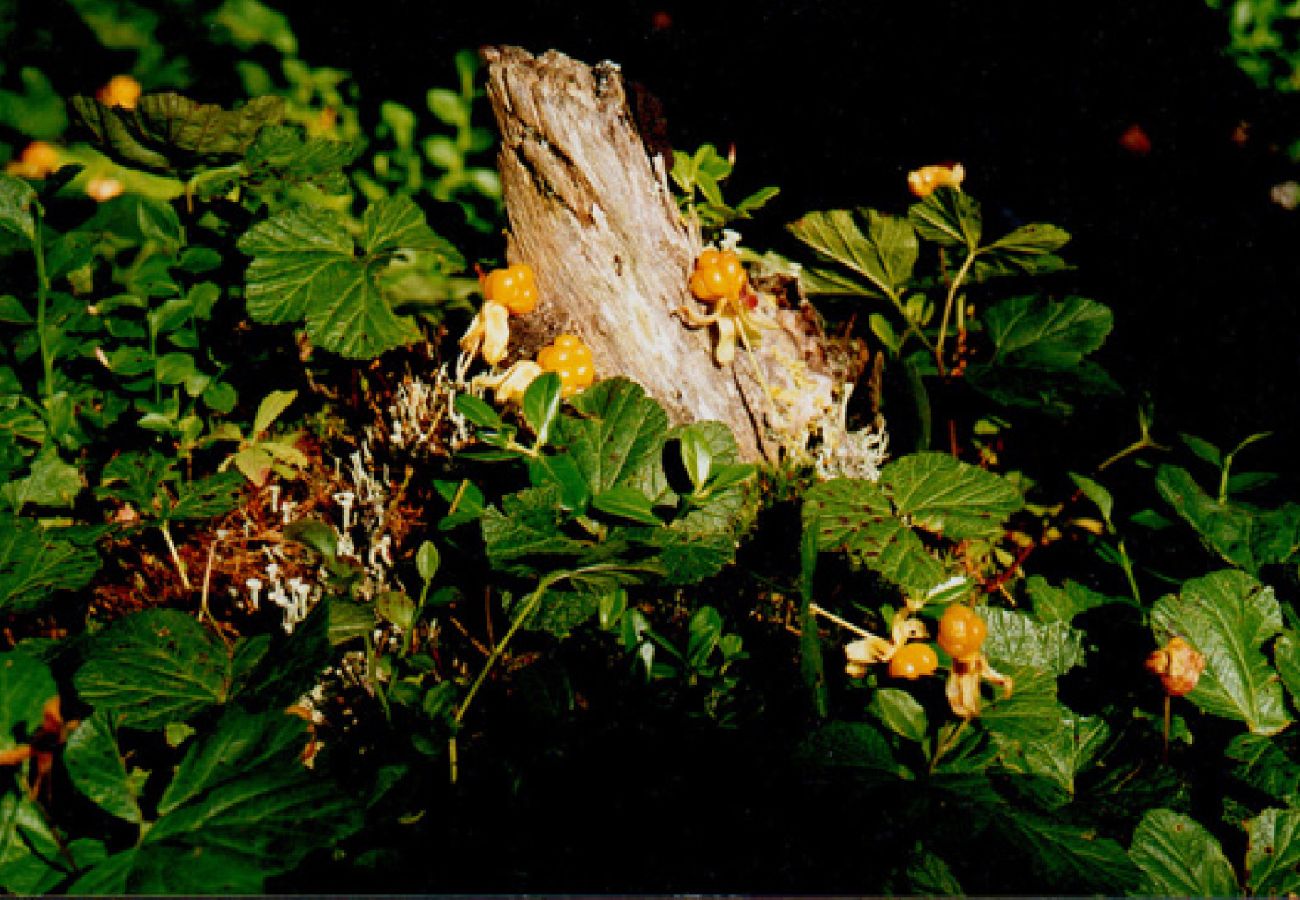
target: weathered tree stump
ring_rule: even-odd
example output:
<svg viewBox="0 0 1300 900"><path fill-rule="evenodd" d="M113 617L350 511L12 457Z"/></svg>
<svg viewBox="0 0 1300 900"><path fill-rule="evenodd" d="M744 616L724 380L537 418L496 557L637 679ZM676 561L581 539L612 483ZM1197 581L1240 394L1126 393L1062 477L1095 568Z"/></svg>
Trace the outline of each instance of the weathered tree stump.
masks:
<svg viewBox="0 0 1300 900"><path fill-rule="evenodd" d="M649 153L637 129L617 66L607 62L591 67L552 51L536 57L517 47L490 47L481 51L488 64L487 92L502 135L499 164L510 228L507 252L511 262L528 262L535 270L540 298L537 312L513 324L519 350L527 355L562 331L577 332L592 349L599 377L623 375L637 381L664 406L674 424L712 418L730 426L746 459L774 458L780 442L775 433L798 434L831 403L833 385L819 327L808 309L786 308L776 313L779 327L765 332L756 352L767 381L782 400L775 409L755 375L753 362L742 349L725 369L714 362L710 331L689 329L675 310L696 302L687 291L688 276L702 245L698 230L682 218L668 185L669 160Z"/></svg>

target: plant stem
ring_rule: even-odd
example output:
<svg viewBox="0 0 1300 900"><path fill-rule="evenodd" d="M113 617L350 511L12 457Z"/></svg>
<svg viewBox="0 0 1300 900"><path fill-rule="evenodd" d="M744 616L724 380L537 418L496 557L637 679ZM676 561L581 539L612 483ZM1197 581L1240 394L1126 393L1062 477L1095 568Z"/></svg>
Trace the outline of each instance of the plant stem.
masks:
<svg viewBox="0 0 1300 900"><path fill-rule="evenodd" d="M32 211L34 223L32 246L36 266L37 284L37 325L43 369L42 393L47 399L54 395L54 357L49 346L46 325L49 288L42 234L43 228L42 209L38 203L32 202Z"/></svg>
<svg viewBox="0 0 1300 900"><path fill-rule="evenodd" d="M1141 597L1132 564L1123 540L1121 537L1117 542L1117 551L1120 557L1120 565L1125 574L1127 580L1133 597L1138 606L1141 607Z"/></svg>
<svg viewBox="0 0 1300 900"><path fill-rule="evenodd" d="M957 293L972 264L978 253L978 248L968 248L968 252L966 257L950 285L945 303L935 347L935 358L939 376L945 376L947 371L943 357L943 351L948 326L954 306L957 302Z"/></svg>
<svg viewBox="0 0 1300 900"><path fill-rule="evenodd" d="M184 588L188 591L192 590L192 586L185 566L179 555L177 548L171 535L168 522L164 521L159 526L162 534L167 545L175 566L181 578Z"/></svg>
<svg viewBox="0 0 1300 900"><path fill-rule="evenodd" d="M846 620L841 617L826 610L815 603L809 604L809 610L812 614L821 616L843 627L864 638L874 637L872 633Z"/></svg>

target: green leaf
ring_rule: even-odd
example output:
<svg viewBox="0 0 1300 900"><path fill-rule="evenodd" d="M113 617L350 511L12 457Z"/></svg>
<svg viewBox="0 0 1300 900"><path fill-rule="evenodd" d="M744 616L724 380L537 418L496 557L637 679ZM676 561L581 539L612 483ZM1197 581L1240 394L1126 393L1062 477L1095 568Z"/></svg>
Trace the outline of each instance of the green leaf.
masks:
<svg viewBox="0 0 1300 900"><path fill-rule="evenodd" d="M84 485L80 470L76 467L63 461L52 448L47 445L47 449L33 462L30 473L26 478L6 484L0 491L15 513L20 512L28 504L66 508L71 507Z"/></svg>
<svg viewBox="0 0 1300 900"><path fill-rule="evenodd" d="M312 689L319 680L319 675L330 663L330 646L334 637L335 615L346 603L318 602L289 635L277 635L274 644L246 641L236 646L232 662L231 693L238 691L239 700L245 708L281 711ZM366 608L368 629L374 628L373 613Z"/></svg>
<svg viewBox="0 0 1300 900"><path fill-rule="evenodd" d="M86 586L99 569L100 561L93 548L58 538L58 529L46 529L33 519L0 515L0 611L10 613L31 611L49 603L61 590L78 590Z"/></svg>
<svg viewBox="0 0 1300 900"><path fill-rule="evenodd" d="M984 606L981 611L988 627L984 651L992 662L1037 668L1057 676L1084 662L1082 642L1083 633L1071 627L1066 622L1040 623L1023 612Z"/></svg>
<svg viewBox="0 0 1300 900"><path fill-rule="evenodd" d="M1052 586L1042 577L1035 575L1026 579L1026 588L1032 602L1033 614L1043 623L1061 622L1068 624L1075 616L1091 609L1110 604L1133 604L1131 598L1110 596L1099 593L1068 579L1060 588Z"/></svg>
<svg viewBox="0 0 1300 900"><path fill-rule="evenodd" d="M673 433L679 446L682 463L694 490L699 491L709 480L713 464L713 458L711 450L706 439L697 429L688 426Z"/></svg>
<svg viewBox="0 0 1300 900"><path fill-rule="evenodd" d="M46 823L46 814L35 802L15 792L9 791L0 796L0 888L21 895L33 895L51 892L67 874L66 861L72 850L71 845L65 850Z"/></svg>
<svg viewBox="0 0 1300 900"><path fill-rule="evenodd" d="M328 604L328 637L330 645L336 647L371 633L375 626L374 610L368 605L363 605L344 599L330 598L324 602Z"/></svg>
<svg viewBox="0 0 1300 900"><path fill-rule="evenodd" d="M0 173L0 248L11 243L30 248L35 234L35 222L32 212L32 204L36 202L36 192L27 182L9 175Z"/></svg>
<svg viewBox="0 0 1300 900"><path fill-rule="evenodd" d="M894 688L881 688L875 692L869 710L887 727L892 731L911 741L920 742L925 740L928 728L928 722L924 707L907 691Z"/></svg>
<svg viewBox="0 0 1300 900"><path fill-rule="evenodd" d="M1098 836L1094 830L1032 813L1026 810L1004 807L994 817L995 825L1019 852L1024 854L1045 884L1069 886L1065 889L1072 893L1097 892L1116 895L1136 885L1140 876L1121 846L1112 839Z"/></svg>
<svg viewBox="0 0 1300 900"><path fill-rule="evenodd" d="M1244 732L1233 738L1224 750L1225 758L1239 763L1230 770L1233 777L1245 784L1289 806L1300 806L1300 765L1290 759L1286 752L1271 738Z"/></svg>
<svg viewBox="0 0 1300 900"><path fill-rule="evenodd" d="M1287 562L1300 548L1300 505L1289 503L1275 510L1258 510L1228 503L1220 503L1202 490L1184 468L1163 464L1157 471L1156 486L1162 497L1198 532L1208 545L1224 559L1254 574L1258 572L1260 566Z"/></svg>
<svg viewBox="0 0 1300 900"><path fill-rule="evenodd" d="M908 219L920 237L944 246L962 246L972 250L978 246L982 232L982 216L979 205L970 195L956 189L942 187L937 189L924 199L909 208Z"/></svg>
<svg viewBox="0 0 1300 900"><path fill-rule="evenodd" d="M402 211L409 209L410 199L385 198L370 207L362 219L367 245L359 257L344 215L324 207L299 207L286 209L248 230L239 241L239 249L254 258L248 268L246 298L250 315L256 321L268 324L305 321L308 335L315 345L349 358L373 358L385 351L419 339L419 330L409 317L398 318L380 292L372 253L387 252L386 241L417 232Z"/></svg>
<svg viewBox="0 0 1300 900"><path fill-rule="evenodd" d="M427 105L431 113L444 124L455 127L468 122L469 112L461 98L455 91L443 88L432 88L427 93L426 97Z"/></svg>
<svg viewBox="0 0 1300 900"><path fill-rule="evenodd" d="M396 591L386 591L377 595L375 599L375 611L378 616L404 630L409 630L413 622L415 614L415 602L404 593Z"/></svg>
<svg viewBox="0 0 1300 900"><path fill-rule="evenodd" d="M617 486L599 494L592 498L591 503L596 510L606 514L642 524L654 526L663 524L659 517L655 514L652 503L639 489L628 486Z"/></svg>
<svg viewBox="0 0 1300 900"><path fill-rule="evenodd" d="M1094 717L1071 715L1061 719L1059 728L1045 738L1025 744L1023 750L1026 772L1055 781L1071 798L1075 796L1077 775L1088 767L1110 736L1110 728L1101 716Z"/></svg>
<svg viewBox="0 0 1300 900"><path fill-rule="evenodd" d="M296 758L307 740L303 721L278 711L254 715L232 708L222 717L213 733L193 743L159 802L159 818L142 841L141 849L186 848L192 856L216 854L259 879L294 868L312 849L333 846L360 826L360 819L354 803L338 787L307 772Z"/></svg>
<svg viewBox="0 0 1300 900"><path fill-rule="evenodd" d="M892 462L883 469L879 485L894 503L898 517L909 519L913 525L957 540L1001 535L1005 519L1023 506L1023 499L1015 486L1000 476L960 461L945 453L926 452L908 455Z"/></svg>
<svg viewBox="0 0 1300 900"><path fill-rule="evenodd" d="M238 495L243 486L243 476L237 472L222 472L178 486L176 500L165 508L163 517L169 520L196 519L207 519L229 512L238 503Z"/></svg>
<svg viewBox="0 0 1300 900"><path fill-rule="evenodd" d="M1258 896L1287 896L1300 890L1300 810L1265 809L1259 816L1247 822L1249 841L1246 857L1247 885L1252 894Z"/></svg>
<svg viewBox="0 0 1300 900"><path fill-rule="evenodd" d="M1097 506L1106 522L1110 524L1113 510L1113 499L1109 491L1097 482L1084 476L1069 472L1069 476L1081 493Z"/></svg>
<svg viewBox="0 0 1300 900"><path fill-rule="evenodd" d="M866 235L860 231L851 212L846 210L809 213L787 227L795 237L815 250L822 258L842 265L868 280L870 288L853 281L843 281L840 286L855 289L847 292L897 297L910 281L919 250L916 234L907 220L868 210L863 211L867 226Z"/></svg>
<svg viewBox="0 0 1300 900"><path fill-rule="evenodd" d="M143 819L108 713L100 709L87 720L82 721L69 737L64 755L65 764L71 781L82 794L108 813L126 821L139 824Z"/></svg>
<svg viewBox="0 0 1300 900"><path fill-rule="evenodd" d="M817 729L796 748L794 757L800 762L817 768L846 768L877 771L888 776L891 781L897 778L912 779L911 773L895 760L887 740L875 726L865 722L831 721Z"/></svg>
<svg viewBox="0 0 1300 900"><path fill-rule="evenodd" d="M587 479L592 494L596 495L639 476L645 468L656 465L668 427L667 415L659 404L647 396L640 386L623 377L602 380L573 398L571 402L579 417L565 416L558 421L556 442L568 449Z"/></svg>
<svg viewBox="0 0 1300 900"><path fill-rule="evenodd" d="M544 487L552 484L559 489L561 505L565 510L579 512L584 511L590 499L589 489L586 478L571 455L566 452L554 455L542 455L528 459L527 463L531 482L536 487Z"/></svg>
<svg viewBox="0 0 1300 900"><path fill-rule="evenodd" d="M193 164L204 158L244 155L259 130L268 124L277 124L284 116L285 99L275 96L258 97L239 108L227 110L215 105L198 103L179 94L168 92L143 95L133 109L107 106L95 98L76 96L69 100L74 114L90 131L96 140L127 161L149 168L162 169Z"/></svg>
<svg viewBox="0 0 1300 900"><path fill-rule="evenodd" d="M586 545L559 532L560 510L560 493L556 486L521 491L503 498L501 511L492 506L484 509L480 521L489 561L492 566L514 574L528 575L536 573L529 561L531 557L572 557L582 552Z"/></svg>
<svg viewBox="0 0 1300 900"><path fill-rule="evenodd" d="M1282 687L1261 648L1282 629L1281 611L1272 589L1259 584L1253 577L1239 571L1225 570L1183 583L1180 594L1165 596L1155 603L1150 617L1158 644L1164 644L1172 635L1181 635L1206 657L1206 668L1188 698L1205 712L1245 722L1254 734L1273 735L1289 724L1282 697Z"/></svg>
<svg viewBox="0 0 1300 900"><path fill-rule="evenodd" d="M1213 466L1216 471L1221 469L1223 461L1221 452L1211 443L1194 435L1179 432L1179 437L1185 446L1197 457Z"/></svg>
<svg viewBox="0 0 1300 900"><path fill-rule="evenodd" d="M171 722L183 720L226 701L232 676L231 661L224 644L190 617L175 610L148 610L117 621L92 639L86 661L73 677L80 696L92 705L112 709L116 724L145 729L158 729Z"/></svg>
<svg viewBox="0 0 1300 900"><path fill-rule="evenodd" d="M251 432L251 437L255 440L260 439L269 430L271 426L296 398L297 390L273 390L265 396L259 404Z"/></svg>
<svg viewBox="0 0 1300 900"><path fill-rule="evenodd" d="M432 581L437 573L440 563L440 554L437 547L433 542L426 540L420 544L416 554L416 561L417 571L422 581L427 583Z"/></svg>
<svg viewBox="0 0 1300 900"><path fill-rule="evenodd" d="M561 381L557 373L546 372L533 380L525 391L522 401L522 410L526 421L536 437L536 443L538 447L544 446L548 439L551 428L559 411L561 399Z"/></svg>
<svg viewBox="0 0 1300 900"><path fill-rule="evenodd" d="M1134 833L1128 857L1143 873L1141 893L1150 895L1207 897L1236 896L1241 893L1235 874L1218 841L1201 825L1189 817L1167 809L1152 809L1145 814Z"/></svg>
<svg viewBox="0 0 1300 900"><path fill-rule="evenodd" d="M48 665L20 650L0 654L0 751L13 749L28 742L35 731L42 725L45 703L59 695Z"/></svg>
<svg viewBox="0 0 1300 900"><path fill-rule="evenodd" d="M972 279L978 281L997 275L1041 275L1066 268L1066 264L1054 253L1070 240L1069 233L1053 225L1037 223L1020 226L1007 235L984 248L972 271Z"/></svg>
<svg viewBox="0 0 1300 900"><path fill-rule="evenodd" d="M471 423L483 428L494 429L500 429L504 424L496 411L483 400L468 393L456 393L454 404L456 411Z"/></svg>
<svg viewBox="0 0 1300 900"><path fill-rule="evenodd" d="M923 596L947 578L945 570L929 552L918 536L895 516L888 498L877 486L868 481L853 479L834 479L813 486L805 493L803 515L805 523L815 522L818 548L824 551L847 552L854 561L869 568L914 594Z"/></svg>
<svg viewBox="0 0 1300 900"><path fill-rule="evenodd" d="M1057 301L1048 300L1038 294L1011 298L988 309L983 318L988 335L995 347L994 362L998 365L1050 370L1069 369L1079 364L1085 357L1100 348L1112 328L1113 316L1109 308L1091 299L1073 296Z"/></svg>

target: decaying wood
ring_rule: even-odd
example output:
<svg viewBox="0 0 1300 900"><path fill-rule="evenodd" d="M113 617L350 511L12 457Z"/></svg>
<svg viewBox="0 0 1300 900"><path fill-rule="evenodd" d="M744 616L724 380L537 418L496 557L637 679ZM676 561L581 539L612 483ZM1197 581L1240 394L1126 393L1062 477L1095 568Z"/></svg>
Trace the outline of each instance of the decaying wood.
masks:
<svg viewBox="0 0 1300 900"><path fill-rule="evenodd" d="M674 424L714 418L730 426L746 459L772 458L778 450L774 429L796 434L831 401L832 383L816 318L806 309L783 309L778 313L779 327L766 331L756 351L769 384L790 406L775 410L755 376L753 362L742 349L726 369L714 364L711 331L689 329L675 310L695 302L687 290L688 276L701 247L699 232L680 215L668 185L666 159L650 155L638 133L617 66L609 62L590 67L553 51L536 57L516 47L484 48L488 69L488 95L502 135L499 163L509 221L508 256L511 262L528 262L535 270L541 300L536 313L511 323L519 352L527 356L561 331L577 332L592 349L599 376L624 375L638 382L665 407Z"/></svg>

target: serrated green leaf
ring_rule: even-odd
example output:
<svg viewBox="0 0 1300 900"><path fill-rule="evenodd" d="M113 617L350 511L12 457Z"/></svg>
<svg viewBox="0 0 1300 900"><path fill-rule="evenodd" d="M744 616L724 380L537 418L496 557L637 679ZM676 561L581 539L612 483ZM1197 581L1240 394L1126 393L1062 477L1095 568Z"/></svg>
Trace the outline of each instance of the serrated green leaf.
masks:
<svg viewBox="0 0 1300 900"><path fill-rule="evenodd" d="M37 804L25 796L10 791L0 796L0 888L21 895L32 895L51 892L67 874L66 863L68 855L46 823L46 815Z"/></svg>
<svg viewBox="0 0 1300 900"><path fill-rule="evenodd" d="M578 590L571 591L561 590L549 590L543 597L538 607L526 624L530 629L544 631L561 638L568 636L576 627L595 617L599 609L600 594L592 591Z"/></svg>
<svg viewBox="0 0 1300 900"><path fill-rule="evenodd" d="M284 115L285 100L276 96L259 97L238 108L227 110L215 105L199 103L176 93L145 94L132 109L108 106L94 98L75 96L70 101L73 112L99 142L127 161L149 168L163 169L190 164L202 158L244 155L260 129L267 125L278 124Z"/></svg>
<svg viewBox="0 0 1300 900"><path fill-rule="evenodd" d="M1271 808L1263 811L1260 815L1246 823L1249 839L1246 857L1247 884L1251 893L1257 896L1287 896L1300 890L1300 810Z"/></svg>
<svg viewBox="0 0 1300 900"><path fill-rule="evenodd" d="M988 309L982 318L995 349L994 363L998 365L1052 370L1069 369L1077 365L1088 355L1100 348L1112 328L1113 316L1109 308L1091 299L1073 296L1058 301L1046 300L1040 294L1010 298Z"/></svg>
<svg viewBox="0 0 1300 900"><path fill-rule="evenodd" d="M603 380L573 398L572 404L579 416L561 416L556 426L556 442L568 449L587 479L592 494L596 495L639 476L644 468L656 465L668 428L667 414L657 402L647 396L639 385L621 377Z"/></svg>
<svg viewBox="0 0 1300 900"><path fill-rule="evenodd" d="M46 664L22 651L10 651L0 655L0 751L13 749L29 741L32 735L42 724L45 703L58 696L57 687Z"/></svg>
<svg viewBox="0 0 1300 900"><path fill-rule="evenodd" d="M273 874L291 869L313 849L333 845L361 825L357 808L344 792L322 779L311 776L296 758L306 741L305 723L278 710L254 716L232 708L222 717L213 733L192 745L159 803L160 816L141 843L141 850L181 847L196 855L214 854L251 871L257 882Z"/></svg>
<svg viewBox="0 0 1300 900"><path fill-rule="evenodd" d="M735 538L728 532L694 530L680 520L665 528L631 530L630 533L657 552L653 561L662 571L663 580L669 584L694 584L717 573L735 558Z"/></svg>
<svg viewBox="0 0 1300 900"><path fill-rule="evenodd" d="M1012 407L1034 410L1041 414L1061 418L1072 416L1077 404L1083 399L1118 395L1123 391L1106 371L1093 361L1085 360L1072 368L1056 369L1005 364L972 363L968 368L966 380L968 384L997 403Z"/></svg>
<svg viewBox="0 0 1300 900"><path fill-rule="evenodd" d="M323 602L328 603L328 639L331 646L337 646L362 637L372 632L375 626L374 612L370 606L336 598L331 598Z"/></svg>
<svg viewBox="0 0 1300 900"><path fill-rule="evenodd" d="M81 698L95 706L112 710L115 723L145 729L155 729L191 716L226 701L232 677L231 661L224 645L189 616L174 610L148 610L116 621L91 641L85 662L73 678Z"/></svg>
<svg viewBox="0 0 1300 900"><path fill-rule="evenodd" d="M823 258L840 264L868 280L875 290L870 292L888 297L897 297L910 280L919 250L916 234L907 220L869 210L863 211L867 227L865 234L859 229L852 213L846 209L809 213L787 227L795 237L812 248ZM848 286L856 283L845 281L841 285Z"/></svg>
<svg viewBox="0 0 1300 900"><path fill-rule="evenodd" d="M1050 779L1071 797L1075 797L1076 777L1090 765L1109 737L1110 730L1104 718L1070 715L1062 718L1057 729L1042 739L1027 743L1022 750L1026 773Z"/></svg>
<svg viewBox="0 0 1300 900"><path fill-rule="evenodd" d="M1002 663L1037 668L1058 677L1075 666L1083 663L1082 633L1063 622L1039 623L1025 613L1000 608L984 607L981 612L988 626L988 634L984 647L985 654L996 664Z"/></svg>
<svg viewBox="0 0 1300 900"><path fill-rule="evenodd" d="M1263 586L1245 572L1225 570L1185 582L1177 595L1167 595L1156 602L1150 616L1157 643L1163 645L1172 635L1180 635L1206 657L1206 668L1188 698L1205 712L1245 722L1254 734L1273 735L1289 724L1282 696L1282 687L1261 649L1282 628L1281 610L1272 589Z"/></svg>
<svg viewBox="0 0 1300 900"><path fill-rule="evenodd" d="M178 486L176 500L165 507L163 517L169 520L206 519L229 512L237 504L239 493L243 486L243 476L237 472L220 472L211 476Z"/></svg>
<svg viewBox="0 0 1300 900"><path fill-rule="evenodd" d="M385 351L419 339L419 331L409 317L397 317L380 291L372 255L358 255L343 214L319 207L296 207L282 211L250 229L239 240L239 249L254 258L248 267L246 299L250 315L256 321L272 324L305 320L308 336L320 347L349 358L372 358ZM385 247L388 240L399 238L414 230L402 211L410 208L392 198L376 202L364 217L367 239Z"/></svg>
<svg viewBox="0 0 1300 900"><path fill-rule="evenodd" d="M88 719L81 722L68 739L64 755L64 762L73 785L85 796L105 811L121 819L138 824L143 819L124 760L120 752L112 724L107 713L100 709Z"/></svg>
<svg viewBox="0 0 1300 900"><path fill-rule="evenodd" d="M66 508L71 507L84 485L80 469L63 461L51 446L33 462L28 477L4 485L0 492L13 511L18 514L28 504Z"/></svg>
<svg viewBox="0 0 1300 900"><path fill-rule="evenodd" d="M957 189L942 187L937 189L919 203L914 204L909 208L908 219L920 237L947 246L963 246L971 250L978 246L982 232L982 214L978 203L969 195Z"/></svg>
<svg viewBox="0 0 1300 900"><path fill-rule="evenodd" d="M960 461L945 453L923 452L896 459L883 468L879 485L893 502L898 516L909 521L915 526L956 539L997 536L1003 532L1005 519L1023 506L1023 499L1015 486L1000 476Z"/></svg>
<svg viewBox="0 0 1300 900"><path fill-rule="evenodd" d="M274 422L280 417L296 398L297 390L273 390L264 397L259 404L250 435L255 439L264 436Z"/></svg>
<svg viewBox="0 0 1300 900"><path fill-rule="evenodd" d="M895 516L889 500L879 488L870 482L856 479L835 479L815 485L805 493L803 514L805 523L815 520L819 550L847 552L852 560L873 570L917 596L923 596L947 578L944 568L928 551L918 536Z"/></svg>
<svg viewBox="0 0 1300 900"><path fill-rule="evenodd" d="M28 612L49 603L60 590L79 590L86 586L99 569L100 561L93 548L79 545L59 538L57 529L47 529L32 519L0 515L0 610L7 613Z"/></svg>
<svg viewBox="0 0 1300 900"><path fill-rule="evenodd" d="M1048 224L1028 224L1017 228L1009 234L984 247L971 272L972 281L982 281L994 276L1009 275L1040 275L1062 270L1067 267L1064 261L1053 253L1070 240L1070 235L1059 227Z"/></svg>
<svg viewBox="0 0 1300 900"><path fill-rule="evenodd" d="M0 246L7 244L15 244L30 247L35 233L35 224L31 208L36 199L36 191L26 182L7 174L0 173L0 234L3 238L0 242Z"/></svg>
<svg viewBox="0 0 1300 900"><path fill-rule="evenodd" d="M1149 895L1209 897L1236 896L1241 892L1235 874L1218 841L1201 825L1189 817L1167 809L1153 809L1145 814L1134 833L1128 857L1143 873L1141 892Z"/></svg>
<svg viewBox="0 0 1300 900"><path fill-rule="evenodd" d="M1094 830L1010 807L1003 807L994 819L995 826L1027 859L1045 883L1060 886L1065 892L1081 894L1097 892L1117 895L1138 883L1139 874L1121 846L1114 840L1098 835Z"/></svg>
<svg viewBox="0 0 1300 900"><path fill-rule="evenodd" d="M531 557L554 557L575 556L583 551L587 545L559 532L560 510L560 493L557 487L549 486L521 491L503 498L501 511L493 507L484 508L480 521L487 554L492 566L516 574L529 575L535 571L528 561Z"/></svg>
<svg viewBox="0 0 1300 900"><path fill-rule="evenodd" d="M306 137L299 128L291 126L273 125L261 129L247 151L246 164L251 171L265 178L266 172L257 170L270 170L276 177L294 180L306 180L342 170L354 161L365 147L361 141L339 141L318 137Z"/></svg>
<svg viewBox="0 0 1300 900"><path fill-rule="evenodd" d="M1300 768L1272 738L1248 733L1236 735L1228 744L1224 751L1225 759L1237 762L1229 770L1232 776L1243 783L1289 806L1300 805Z"/></svg>
<svg viewBox="0 0 1300 900"><path fill-rule="evenodd" d="M591 505L600 512L645 525L658 525L663 524L654 511L651 501L639 489L628 486L618 486L596 495L591 499Z"/></svg>
<svg viewBox="0 0 1300 900"><path fill-rule="evenodd" d="M913 775L894 759L889 743L876 727L866 722L832 721L820 727L801 742L795 751L795 758L801 763L820 768L847 768L877 771L889 777L911 779Z"/></svg>
<svg viewBox="0 0 1300 900"><path fill-rule="evenodd" d="M1033 612L1036 618L1045 623L1062 622L1068 624L1077 615L1091 609L1110 604L1134 605L1132 599L1101 594L1068 579L1060 588L1052 586L1042 577L1035 575L1026 579L1026 588L1032 602Z"/></svg>
<svg viewBox="0 0 1300 900"><path fill-rule="evenodd" d="M894 688L881 688L873 695L869 710L890 730L911 741L920 742L925 740L928 728L928 721L924 707L907 691Z"/></svg>

